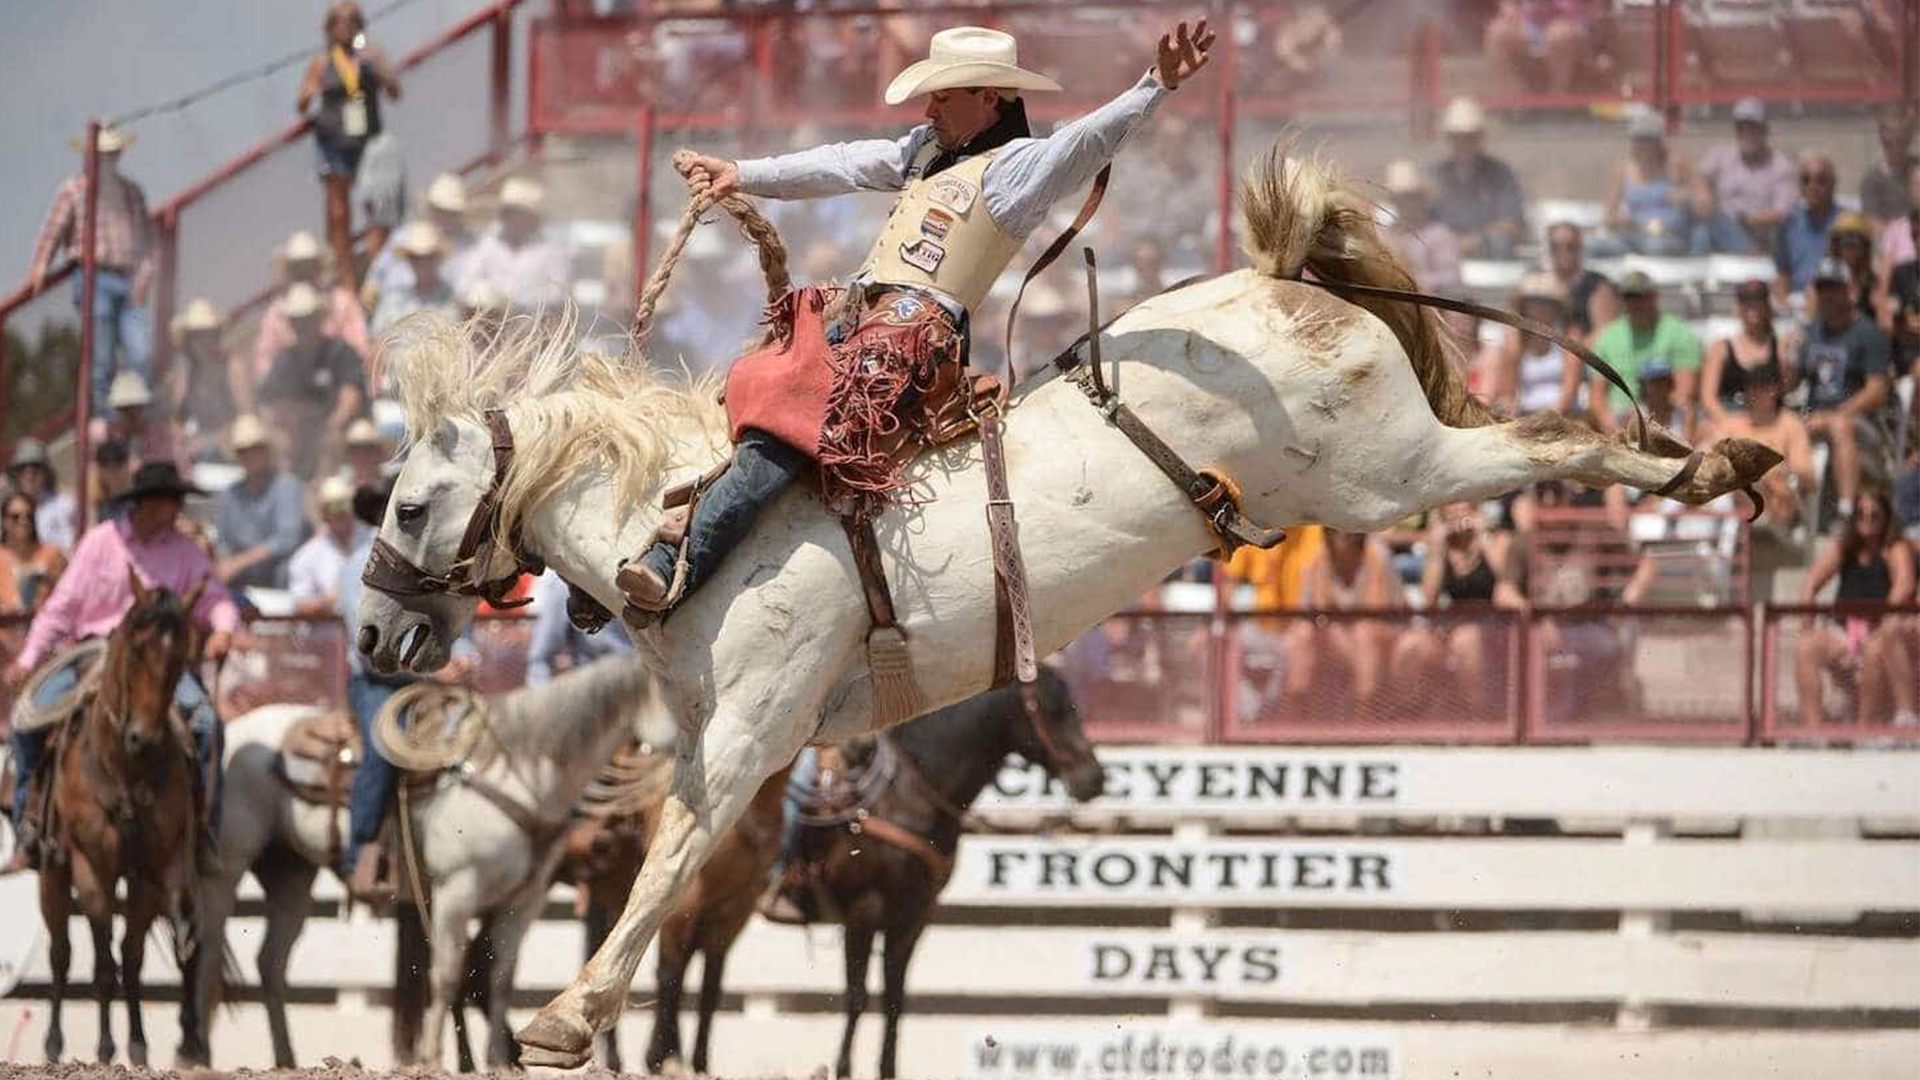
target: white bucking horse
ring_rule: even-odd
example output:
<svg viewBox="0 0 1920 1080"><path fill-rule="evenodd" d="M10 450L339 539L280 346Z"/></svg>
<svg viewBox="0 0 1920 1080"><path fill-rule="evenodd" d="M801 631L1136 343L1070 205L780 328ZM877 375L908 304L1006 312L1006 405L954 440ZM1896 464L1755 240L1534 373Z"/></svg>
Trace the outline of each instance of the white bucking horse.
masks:
<svg viewBox="0 0 1920 1080"><path fill-rule="evenodd" d="M1248 516L1276 527L1316 521L1342 530L1373 530L1440 503L1479 499L1553 479L1658 489L1675 476L1689 448L1656 431L1652 453L1549 413L1503 422L1472 400L1445 354L1433 311L1390 300L1349 301L1295 277L1406 288L1413 284L1375 233L1371 207L1322 162L1284 158L1277 147L1244 183L1247 248L1256 266L1160 294L1125 313L1100 333L1111 383L1136 413L1189 461L1224 471L1237 480ZM411 439L381 536L424 573L477 580L511 574L514 542L617 611L616 564L644 549L663 485L696 476L717 460L722 420L707 388L664 385L638 365L517 339L476 351L465 334L442 326L393 349ZM518 1033L524 1063L576 1067L588 1061L594 1034L614 1024L646 946L669 908L763 781L806 744L836 742L907 718L878 714L864 646L870 621L844 532L805 484L771 505L719 572L640 645L682 725L674 787L643 869L611 934L571 984ZM1039 652L1057 649L1217 542L1193 506L1067 379L1051 375L1021 388L1005 428L1009 481L1018 505ZM995 601L983 465L973 439L922 456L909 470L921 501L887 511L876 523L885 567L927 709L985 690L993 676ZM379 668L435 669L475 608L470 596L366 591L359 610L358 643ZM1779 456L1753 441L1726 440L1709 450L1672 496L1696 505L1755 481ZM495 484L488 409L501 409L517 449L500 485L499 541L471 567L455 566L469 522Z"/></svg>
<svg viewBox="0 0 1920 1080"><path fill-rule="evenodd" d="M646 690L652 675L641 666L620 657L566 672L548 683L482 699L485 716L473 772L449 770L430 794L411 801L420 872L430 891L428 1002L417 1045L404 1045L405 1025L396 1025L396 1059L440 1066L446 1021L463 989L471 921L483 918L493 947L488 969L489 1065L507 1065L510 1053L505 1014L523 934L543 907L561 851L557 842L584 790L622 741L631 738L656 695ZM253 870L266 894L267 926L257 959L278 1067L294 1066L285 1013L287 961L308 914L314 877L335 855L329 848L345 830L344 813L300 800L273 766L289 727L321 711L305 705L270 705L251 711L230 725L226 750L227 783L216 859L202 871L202 908L206 940L221 941L242 875ZM209 963L196 990L206 1018L214 989Z"/></svg>

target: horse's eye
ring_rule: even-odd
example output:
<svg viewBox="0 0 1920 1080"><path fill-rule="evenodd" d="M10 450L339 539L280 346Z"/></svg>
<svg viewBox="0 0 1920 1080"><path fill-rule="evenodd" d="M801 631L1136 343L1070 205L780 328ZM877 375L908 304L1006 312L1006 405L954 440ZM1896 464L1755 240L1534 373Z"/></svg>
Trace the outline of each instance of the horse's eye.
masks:
<svg viewBox="0 0 1920 1080"><path fill-rule="evenodd" d="M410 524L415 523L423 519L426 513L426 508L423 504L415 503L402 503L396 509L397 520L403 524Z"/></svg>

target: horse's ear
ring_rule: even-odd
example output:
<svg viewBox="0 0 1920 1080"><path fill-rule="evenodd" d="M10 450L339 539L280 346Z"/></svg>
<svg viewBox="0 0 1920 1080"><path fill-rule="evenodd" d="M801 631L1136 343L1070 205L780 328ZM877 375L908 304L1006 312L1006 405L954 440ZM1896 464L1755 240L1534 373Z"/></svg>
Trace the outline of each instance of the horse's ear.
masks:
<svg viewBox="0 0 1920 1080"><path fill-rule="evenodd" d="M136 605L147 603L149 591L142 583L131 561L127 565L127 573Z"/></svg>
<svg viewBox="0 0 1920 1080"><path fill-rule="evenodd" d="M183 599L184 610L190 615L195 609L208 583L210 575L200 577Z"/></svg>

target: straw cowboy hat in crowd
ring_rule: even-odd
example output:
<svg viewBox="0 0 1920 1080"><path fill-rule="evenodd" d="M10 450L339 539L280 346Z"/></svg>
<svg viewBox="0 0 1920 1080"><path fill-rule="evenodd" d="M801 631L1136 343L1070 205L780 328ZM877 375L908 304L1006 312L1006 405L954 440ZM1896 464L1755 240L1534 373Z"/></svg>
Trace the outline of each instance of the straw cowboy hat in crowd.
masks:
<svg viewBox="0 0 1920 1080"><path fill-rule="evenodd" d="M145 380L137 372L130 370L122 370L116 374L111 383L106 404L111 408L122 408L149 406L153 400L152 393Z"/></svg>
<svg viewBox="0 0 1920 1080"><path fill-rule="evenodd" d="M234 420L229 430L228 447L234 453L258 447L272 445L272 436L266 425L256 416L249 414L242 414Z"/></svg>
<svg viewBox="0 0 1920 1080"><path fill-rule="evenodd" d="M519 177L514 177L507 180L502 187L499 199L500 206L504 209L511 208L537 214L543 212L544 202L544 188L536 181Z"/></svg>
<svg viewBox="0 0 1920 1080"><path fill-rule="evenodd" d="M343 437L344 445L350 448L363 446L384 447L385 442L378 428L373 421L363 416L355 420L347 427Z"/></svg>
<svg viewBox="0 0 1920 1080"><path fill-rule="evenodd" d="M312 316L318 313L322 307L320 294L310 285L305 282L296 282L287 288L282 298L282 310L290 320Z"/></svg>
<svg viewBox="0 0 1920 1080"><path fill-rule="evenodd" d="M1485 114L1478 102L1471 97L1455 97L1445 108L1439 125L1442 133L1448 135L1466 135L1482 133L1485 129Z"/></svg>
<svg viewBox="0 0 1920 1080"><path fill-rule="evenodd" d="M1417 164L1410 160L1400 159L1389 164L1384 177L1384 187L1389 194L1398 197L1427 192L1428 186L1424 176Z"/></svg>
<svg viewBox="0 0 1920 1080"><path fill-rule="evenodd" d="M426 191L426 202L432 208L455 214L464 213L467 209L467 195L464 183L458 175L451 173L442 173L434 178Z"/></svg>
<svg viewBox="0 0 1920 1080"><path fill-rule="evenodd" d="M321 261L327 255L326 251L313 234L303 230L290 235L280 253L282 259L287 262Z"/></svg>
<svg viewBox="0 0 1920 1080"><path fill-rule="evenodd" d="M898 105L918 95L946 89L985 87L1013 90L1058 91L1062 89L1052 78L1019 67L1016 40L1005 32L981 27L965 26L941 30L931 38L928 58L913 63L892 80L883 95L887 105Z"/></svg>
<svg viewBox="0 0 1920 1080"><path fill-rule="evenodd" d="M397 247L402 254L417 257L429 257L441 254L443 249L443 241L440 232L430 221L415 221L404 227L396 239Z"/></svg>
<svg viewBox="0 0 1920 1080"><path fill-rule="evenodd" d="M223 327L224 321L218 308L205 298L194 298L170 322L171 337L176 345L180 344L187 334L199 332L219 332Z"/></svg>
<svg viewBox="0 0 1920 1080"><path fill-rule="evenodd" d="M97 151L102 154L117 153L132 145L135 140L135 136L118 128L108 126L99 129L96 140ZM74 150L84 153L86 145L84 137L75 137L69 141Z"/></svg>
<svg viewBox="0 0 1920 1080"><path fill-rule="evenodd" d="M332 506L342 506L351 510L355 487L352 482L339 475L329 475L319 483L316 494L316 503L323 514Z"/></svg>

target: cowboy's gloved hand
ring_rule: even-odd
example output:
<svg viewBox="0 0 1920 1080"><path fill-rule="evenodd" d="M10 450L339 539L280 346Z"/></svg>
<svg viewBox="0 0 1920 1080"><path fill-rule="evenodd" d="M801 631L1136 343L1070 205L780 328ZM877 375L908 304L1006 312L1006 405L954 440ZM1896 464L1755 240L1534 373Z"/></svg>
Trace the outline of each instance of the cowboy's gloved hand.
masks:
<svg viewBox="0 0 1920 1080"><path fill-rule="evenodd" d="M1171 91L1204 67L1210 59L1210 50L1217 37L1209 28L1205 19L1201 19L1191 30L1185 20L1179 23L1174 35L1164 35L1159 39L1156 73L1161 84Z"/></svg>
<svg viewBox="0 0 1920 1080"><path fill-rule="evenodd" d="M716 201L733 194L737 191L739 181L738 166L732 161L682 148L673 155L672 166L685 178L691 191L696 195L707 194Z"/></svg>

